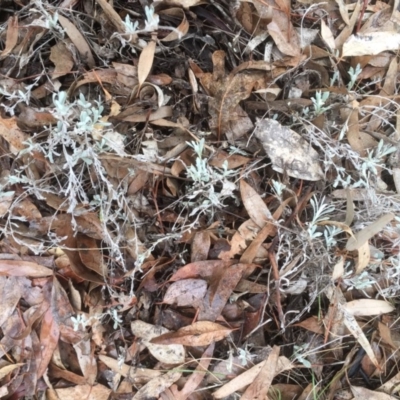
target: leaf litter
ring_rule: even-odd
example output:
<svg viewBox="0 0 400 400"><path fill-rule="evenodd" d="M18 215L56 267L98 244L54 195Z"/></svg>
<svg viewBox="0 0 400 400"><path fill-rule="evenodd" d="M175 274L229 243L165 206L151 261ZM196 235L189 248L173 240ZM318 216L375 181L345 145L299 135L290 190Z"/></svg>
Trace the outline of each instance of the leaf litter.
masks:
<svg viewBox="0 0 400 400"><path fill-rule="evenodd" d="M239 398L303 399L392 398L399 383L398 322L400 211L398 172L400 118L397 51L399 38L397 2L329 2L255 0L247 2L185 0L131 1L124 5L105 1L24 2L0 0L0 311L0 398L178 399Z"/></svg>

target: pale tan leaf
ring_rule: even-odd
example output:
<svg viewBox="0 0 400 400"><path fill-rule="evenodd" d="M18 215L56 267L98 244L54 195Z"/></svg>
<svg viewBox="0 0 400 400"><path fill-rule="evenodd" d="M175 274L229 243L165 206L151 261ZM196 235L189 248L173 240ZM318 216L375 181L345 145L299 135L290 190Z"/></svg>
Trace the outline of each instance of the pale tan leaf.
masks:
<svg viewBox="0 0 400 400"><path fill-rule="evenodd" d="M184 7L182 8L187 8L199 5L199 4L203 4L207 3L203 0L158 0L154 3L165 3L169 5L178 5Z"/></svg>
<svg viewBox="0 0 400 400"><path fill-rule="evenodd" d="M337 262L333 268L332 276L332 280L335 281L343 276L344 272L344 259L342 256L338 263Z"/></svg>
<svg viewBox="0 0 400 400"><path fill-rule="evenodd" d="M101 7L103 9L104 13L109 20L117 29L119 33L125 33L125 26L121 18L118 13L114 10L113 6L106 1L108 0L96 0L96 1Z"/></svg>
<svg viewBox="0 0 400 400"><path fill-rule="evenodd" d="M4 192L0 194L0 217L3 217L10 209L10 207L13 201L15 193L14 191L7 191L9 192Z"/></svg>
<svg viewBox="0 0 400 400"><path fill-rule="evenodd" d="M193 240L192 244L191 255L191 263L198 261L203 261L207 260L209 251L210 250L211 240L209 232L205 230L200 231L196 233Z"/></svg>
<svg viewBox="0 0 400 400"><path fill-rule="evenodd" d="M138 67L138 80L139 88L142 86L151 70L153 63L156 46L156 41L151 40L147 45L142 51L139 58Z"/></svg>
<svg viewBox="0 0 400 400"><path fill-rule="evenodd" d="M260 140L266 152L271 159L273 169L278 172L282 173L286 172L289 176L301 179L315 181L319 180L324 176L318 159L318 153L297 133L286 126L282 126L278 121L271 119L263 119L258 121L255 132L255 136Z"/></svg>
<svg viewBox="0 0 400 400"><path fill-rule="evenodd" d="M395 310L394 306L386 301L382 300L368 299L361 299L359 300L354 300L347 303L344 308L348 313L354 316L373 316L380 315L385 313L389 313Z"/></svg>
<svg viewBox="0 0 400 400"><path fill-rule="evenodd" d="M171 284L168 288L163 299L163 303L170 304L175 304L180 307L184 307L188 306L194 307L198 307L199 303L204 297L207 291L207 282L201 279L188 279L184 280L180 280Z"/></svg>
<svg viewBox="0 0 400 400"><path fill-rule="evenodd" d="M144 368L134 368L131 366L126 364L122 364L117 360L107 356L102 355L98 355L99 360L103 362L105 365L116 373L121 375L129 379L133 383L137 384L141 384L146 383L152 379L161 375L162 375L162 371Z"/></svg>
<svg viewBox="0 0 400 400"><path fill-rule="evenodd" d="M240 191L242 200L247 212L254 223L255 222L262 229L268 221L273 221L272 215L267 206L258 193L243 179L240 182Z"/></svg>
<svg viewBox="0 0 400 400"><path fill-rule="evenodd" d="M25 261L19 260L0 260L0 276L26 276L39 278L53 275L53 271L50 269L34 262Z"/></svg>
<svg viewBox="0 0 400 400"><path fill-rule="evenodd" d="M300 46L298 42L297 32L291 26L291 34L290 41L288 41L288 36L287 31L283 31L275 20L274 20L268 24L268 30L278 48L283 54L294 57L300 54Z"/></svg>
<svg viewBox="0 0 400 400"><path fill-rule="evenodd" d="M14 311L22 295L21 290L18 279L19 278L3 276L0 275L0 296L1 300L0 305L0 327L10 318Z"/></svg>
<svg viewBox="0 0 400 400"><path fill-rule="evenodd" d="M90 339L84 339L73 345L75 350L80 367L84 377L86 378L87 383L92 385L95 383L97 376L97 364L96 359L91 349L91 343Z"/></svg>
<svg viewBox="0 0 400 400"><path fill-rule="evenodd" d="M359 249L363 245L371 238L381 231L391 220L395 217L393 213L389 213L382 216L377 220L360 231L355 234L354 237L350 237L346 245L346 250L351 251Z"/></svg>
<svg viewBox="0 0 400 400"><path fill-rule="evenodd" d="M355 269L355 273L358 274L360 273L369 265L371 257L370 251L370 247L368 241L361 245L358 249L358 256L356 265Z"/></svg>
<svg viewBox="0 0 400 400"><path fill-rule="evenodd" d="M147 347L151 354L158 360L164 363L171 364L184 363L185 353L184 347L180 344L175 344L171 343L165 344L156 344L151 341L152 339L164 334L170 334L169 330L161 326L152 325L139 320L131 322L131 330L134 335L142 339L143 344Z"/></svg>
<svg viewBox="0 0 400 400"><path fill-rule="evenodd" d="M280 348L278 346L274 346L266 361L255 379L246 390L244 394L242 395L240 400L266 399L270 386L275 375L276 370L279 357Z"/></svg>
<svg viewBox="0 0 400 400"><path fill-rule="evenodd" d="M7 57L12 51L17 44L18 40L18 16L11 16L8 20L7 29L6 44L4 49L1 53L0 56L0 60L1 60Z"/></svg>
<svg viewBox="0 0 400 400"><path fill-rule="evenodd" d="M354 56L376 55L384 51L396 51L400 46L400 33L389 31L378 31L376 32L372 32L365 34L358 33L357 35L351 35L343 45L343 57Z"/></svg>
<svg viewBox="0 0 400 400"><path fill-rule="evenodd" d="M381 370L380 369L379 363L371 346L368 340L353 315L350 314L342 304L337 305L343 312L344 317L343 321L346 326L351 333L357 340L363 348L370 359L377 369Z"/></svg>
<svg viewBox="0 0 400 400"><path fill-rule="evenodd" d="M75 46L79 53L83 61L87 63L90 68L95 68L95 61L90 48L85 38L72 22L68 19L60 14L59 13L58 18L60 23Z"/></svg>
<svg viewBox="0 0 400 400"><path fill-rule="evenodd" d="M75 400L79 399L92 400L108 400L111 393L111 389L109 389L102 385L96 384L95 386L87 385L78 385L60 389L55 389L56 392L59 399L66 400Z"/></svg>
<svg viewBox="0 0 400 400"><path fill-rule="evenodd" d="M181 377L182 373L174 371L169 372L153 379L141 388L132 398L132 400L141 400L158 399L160 394L166 389L168 388Z"/></svg>
<svg viewBox="0 0 400 400"><path fill-rule="evenodd" d="M187 346L205 346L217 341L222 340L230 334L233 330L233 329L225 327L213 322L207 321L199 321L182 328L175 332L167 333L159 336L151 340L152 343L159 344L181 344Z"/></svg>
<svg viewBox="0 0 400 400"><path fill-rule="evenodd" d="M55 70L51 73L52 79L55 79L65 75L71 71L74 65L74 61L71 53L67 46L64 42L58 42L57 44L51 47L50 60L55 64Z"/></svg>
<svg viewBox="0 0 400 400"><path fill-rule="evenodd" d="M5 377L16 369L26 364L22 363L15 363L17 364L12 364L4 366L5 367L0 368L0 379L6 378Z"/></svg>
<svg viewBox="0 0 400 400"><path fill-rule="evenodd" d="M352 33L355 26L355 25L359 19L359 15L361 11L362 3L364 2L360 1L357 1L356 6L354 10L350 19L350 23L347 25L345 27L335 39L336 48L339 49L343 46L343 44L348 38Z"/></svg>
<svg viewBox="0 0 400 400"><path fill-rule="evenodd" d="M17 125L17 121L15 117L4 119L0 117L0 137L2 137L9 143L10 147L10 151L15 155L26 146L22 143L28 139L28 135L21 131L21 130Z"/></svg>
<svg viewBox="0 0 400 400"><path fill-rule="evenodd" d="M377 390L370 390L363 387L361 387L351 386L351 390L354 396L354 400L364 400L368 399L379 400L392 400L395 398L389 394L384 393L376 391Z"/></svg>
<svg viewBox="0 0 400 400"><path fill-rule="evenodd" d="M343 20L346 24L346 25L350 25L350 22L347 8L345 3L344 0L335 0L339 7L339 11Z"/></svg>
<svg viewBox="0 0 400 400"><path fill-rule="evenodd" d="M221 399L228 396L233 393L237 391L242 389L253 382L261 370L268 361L268 359L254 366L240 375L234 378L214 392L213 395L215 399ZM278 360L276 369L275 370L275 376L286 370L290 370L293 366L291 362L285 357L281 356Z"/></svg>
<svg viewBox="0 0 400 400"><path fill-rule="evenodd" d="M336 49L336 47L334 39L332 32L323 19L321 19L321 34L322 38L327 46L332 50Z"/></svg>

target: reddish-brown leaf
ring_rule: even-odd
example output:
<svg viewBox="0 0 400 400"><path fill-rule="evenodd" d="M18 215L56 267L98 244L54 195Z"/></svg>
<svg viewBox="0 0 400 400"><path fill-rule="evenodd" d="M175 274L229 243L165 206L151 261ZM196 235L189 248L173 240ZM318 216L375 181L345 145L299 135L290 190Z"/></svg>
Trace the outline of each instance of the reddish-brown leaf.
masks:
<svg viewBox="0 0 400 400"><path fill-rule="evenodd" d="M220 260L209 260L207 261L199 261L192 263L188 264L177 271L170 279L170 281L177 281L183 279L196 278L200 277L204 278L208 278L215 274L216 271L231 265L232 265L238 262L235 260L224 261Z"/></svg>
<svg viewBox="0 0 400 400"><path fill-rule="evenodd" d="M49 276L53 274L52 270L36 263L27 261L17 260L0 260L0 275L7 276L27 276L36 278Z"/></svg>
<svg viewBox="0 0 400 400"><path fill-rule="evenodd" d="M208 257L208 253L210 249L211 241L209 232L205 231L200 231L195 234L192 245L191 258L192 263L199 261L205 261Z"/></svg>
<svg viewBox="0 0 400 400"><path fill-rule="evenodd" d="M55 350L57 346L60 333L58 324L55 320L53 315L52 308L49 308L44 315L41 326L40 335L41 357L37 371L38 378L42 377L47 368Z"/></svg>
<svg viewBox="0 0 400 400"><path fill-rule="evenodd" d="M180 344L188 346L205 346L217 341L223 340L225 338L233 331L233 329L225 327L216 323L208 321L199 321L187 327L184 327L175 332L167 333L152 339L151 343L167 345L168 344Z"/></svg>
<svg viewBox="0 0 400 400"><path fill-rule="evenodd" d="M235 288L242 277L244 272L247 268L247 264L238 264L227 267L223 270L221 275L212 278L212 283L200 307L198 318L201 321L207 320L208 321L214 321L218 318L232 293Z"/></svg>

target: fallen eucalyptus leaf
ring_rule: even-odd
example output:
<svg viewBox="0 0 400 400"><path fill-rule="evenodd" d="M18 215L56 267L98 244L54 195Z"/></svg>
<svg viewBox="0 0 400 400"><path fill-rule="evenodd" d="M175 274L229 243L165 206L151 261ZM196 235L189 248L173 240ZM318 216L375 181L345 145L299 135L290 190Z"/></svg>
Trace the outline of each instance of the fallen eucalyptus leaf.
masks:
<svg viewBox="0 0 400 400"><path fill-rule="evenodd" d="M281 125L278 121L271 119L263 119L258 121L255 132L255 136L260 140L266 152L271 159L272 163L272 168L276 171L282 173L285 171L291 177L313 181L319 180L324 176L318 160L318 154L300 135L289 128Z"/></svg>

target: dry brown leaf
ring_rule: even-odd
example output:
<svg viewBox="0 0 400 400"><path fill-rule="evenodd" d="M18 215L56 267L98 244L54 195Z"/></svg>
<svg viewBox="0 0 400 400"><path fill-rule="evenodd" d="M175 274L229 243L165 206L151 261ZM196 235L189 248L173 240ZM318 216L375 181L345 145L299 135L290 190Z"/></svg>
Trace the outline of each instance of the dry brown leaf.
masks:
<svg viewBox="0 0 400 400"><path fill-rule="evenodd" d="M242 254L248 246L248 243L254 240L257 236L260 230L259 226L251 219L249 219L242 223L234 234L230 242L231 248L227 251L221 251L218 257L222 260L227 261L232 260L236 254Z"/></svg>
<svg viewBox="0 0 400 400"><path fill-rule="evenodd" d="M381 369L379 363L373 350L368 340L353 315L348 312L346 308L346 301L340 289L341 288L336 288L328 287L325 291L332 304L333 303L336 302L337 306L335 312L340 314L340 318L337 322L339 326L339 324L344 324L351 333L356 339L363 348L376 368L379 370ZM336 307L330 307L333 309Z"/></svg>
<svg viewBox="0 0 400 400"><path fill-rule="evenodd" d="M61 245L70 262L69 266L76 276L94 283L104 284L104 280L101 276L86 268L82 262L78 252L71 249L77 249L77 239L72 228L72 223L70 215L66 215L63 224L57 226L56 231L57 235L65 239L61 241ZM75 219L85 228L79 230L85 232L86 235L99 239L98 235L100 234L99 229L100 228L102 234L102 229L97 224L96 217L92 216L88 213ZM100 239L102 239L102 235L101 233Z"/></svg>
<svg viewBox="0 0 400 400"><path fill-rule="evenodd" d="M268 357L257 376L247 389L240 399L241 400L266 399L270 386L275 375L276 370L279 357L280 348L278 346L274 346Z"/></svg>
<svg viewBox="0 0 400 400"><path fill-rule="evenodd" d="M339 7L339 11L342 18L346 25L350 25L350 22L347 8L345 3L344 0L335 0Z"/></svg>
<svg viewBox="0 0 400 400"><path fill-rule="evenodd" d="M95 68L95 61L90 48L85 38L81 33L70 20L63 16L59 14L58 19L60 23L78 51L83 61L87 63L90 68Z"/></svg>
<svg viewBox="0 0 400 400"><path fill-rule="evenodd" d="M312 316L296 324L294 324L294 326L298 326L303 328L311 332L318 334L323 334L324 330L322 322L319 318L315 316Z"/></svg>
<svg viewBox="0 0 400 400"><path fill-rule="evenodd" d="M0 60L1 60L7 57L12 51L17 44L18 40L18 16L13 16L8 19L7 29L6 44L4 49L1 53L0 56Z"/></svg>
<svg viewBox="0 0 400 400"><path fill-rule="evenodd" d="M136 384L142 384L146 383L156 377L162 375L162 371L150 369L142 368L133 368L132 366L125 364L121 365L119 361L110 357L99 354L98 356L99 360L116 373L121 375L127 378L132 382Z"/></svg>
<svg viewBox="0 0 400 400"><path fill-rule="evenodd" d="M255 87L259 88L266 86L264 73L258 72L253 72L252 74L238 73L241 71L237 69L227 77L225 70L225 52L220 50L213 53L213 73L204 73L200 74L200 80L202 85L208 94L213 97L209 101L209 112L211 116L210 124L210 128L217 132L218 138L224 133L230 142L234 142L252 129L253 125L246 112L239 106L239 102L248 98ZM249 68L248 62L244 67L242 68Z"/></svg>
<svg viewBox="0 0 400 400"><path fill-rule="evenodd" d="M171 388L174 396L174 400L186 400L197 388L205 377L213 355L215 346L215 343L211 343L205 351L202 356L196 368L187 380L183 388L179 391Z"/></svg>
<svg viewBox="0 0 400 400"><path fill-rule="evenodd" d="M15 192L14 191L10 191L8 192L3 192L0 197L0 217L2 217L8 213L10 209L10 207L13 202L14 196L15 196Z"/></svg>
<svg viewBox="0 0 400 400"><path fill-rule="evenodd" d="M242 389L253 382L261 370L268 361L268 359L254 366L240 375L232 379L213 393L214 399L221 399L230 395L233 393ZM293 366L291 362L286 358L286 357L282 356L278 358L277 367L275 371L275 376L286 370L290 370Z"/></svg>
<svg viewBox="0 0 400 400"><path fill-rule="evenodd" d="M345 26L345 27L335 39L336 50L337 49L341 49L343 45L343 44L349 37L353 32L355 26L357 22L358 21L362 6L362 2L358 1L350 19L349 24Z"/></svg>
<svg viewBox="0 0 400 400"><path fill-rule="evenodd" d="M104 13L109 20L117 29L119 33L125 33L125 27L124 23L119 15L114 9L112 5L110 4L105 0L96 0L96 1L101 7L104 12Z"/></svg>
<svg viewBox="0 0 400 400"><path fill-rule="evenodd" d="M134 335L142 339L143 344L147 347L151 354L158 360L167 364L176 364L183 363L185 358L185 350L181 344L156 344L151 340L162 335L166 335L171 334L169 330L161 326L152 325L139 320L131 322L131 330Z"/></svg>
<svg viewBox="0 0 400 400"><path fill-rule="evenodd" d="M266 293L269 291L269 287L266 285L260 284L249 280L243 279L238 283L238 284L235 289L235 291L241 293L245 292L250 293Z"/></svg>
<svg viewBox="0 0 400 400"><path fill-rule="evenodd" d="M178 281L171 284L168 288L165 294L163 299L163 303L168 304L175 304L180 307L184 307L187 306L197 308L199 304L203 299L207 291L207 282L203 280L199 279L183 279Z"/></svg>
<svg viewBox="0 0 400 400"><path fill-rule="evenodd" d="M180 8L170 8L159 12L160 15L166 15L174 17L181 18L181 22L178 27L177 27L166 36L160 41L168 42L180 39L187 34L189 28L189 24L186 17L185 12Z"/></svg>
<svg viewBox="0 0 400 400"><path fill-rule="evenodd" d="M358 256L356 265L355 270L355 274L359 274L360 273L369 265L371 257L370 252L370 247L368 241L367 241L357 249L358 253Z"/></svg>
<svg viewBox="0 0 400 400"><path fill-rule="evenodd" d="M225 327L216 323L208 321L199 321L182 328L175 332L167 333L159 336L151 340L151 343L167 345L172 344L180 344L186 346L207 346L213 342L222 340L228 336L233 330L233 329Z"/></svg>
<svg viewBox="0 0 400 400"><path fill-rule="evenodd" d="M8 119L4 119L0 117L0 137L2 137L9 143L10 147L10 151L15 155L20 151L24 149L25 145L22 143L28 139L28 135L21 131L17 125L17 119L14 117Z"/></svg>
<svg viewBox="0 0 400 400"><path fill-rule="evenodd" d="M252 220L262 229L269 221L274 221L271 213L259 194L243 179L240 182L240 191L242 200L247 212Z"/></svg>
<svg viewBox="0 0 400 400"><path fill-rule="evenodd" d="M153 65L154 56L156 47L156 41L150 40L147 45L142 51L139 58L138 67L138 80L139 90L145 81L149 74Z"/></svg>
<svg viewBox="0 0 400 400"><path fill-rule="evenodd" d="M215 321L220 315L235 288L244 274L248 267L248 264L237 264L228 267L222 270L217 274L213 276L211 284L203 301L200 305L198 315L198 320L203 321Z"/></svg>
<svg viewBox="0 0 400 400"><path fill-rule="evenodd" d="M92 400L108 400L108 399L112 391L99 383L94 386L88 385L78 385L60 389L55 389L58 399L67 400L75 400L79 399Z"/></svg>
<svg viewBox="0 0 400 400"><path fill-rule="evenodd" d="M227 169L234 169L242 166L248 163L251 159L238 154L233 154L231 155L222 150L220 150L213 154L209 162L209 165L220 168L223 168L225 161L227 164Z"/></svg>
<svg viewBox="0 0 400 400"><path fill-rule="evenodd" d="M279 50L284 54L290 56L295 57L300 55L300 45L298 36L296 31L289 21L290 28L286 27L282 30L281 27L285 20L288 20L287 16L284 13L280 12L278 13L274 13L274 20L268 24L268 31L272 37Z"/></svg>
<svg viewBox="0 0 400 400"><path fill-rule="evenodd" d="M373 109L371 113L371 117L367 125L367 130L374 132L378 130L384 121L391 117L391 111L387 109L391 101L389 97L396 94L396 89L397 85L396 76L398 68L398 63L395 56L390 62L389 67L386 73L384 84L378 95L376 99L378 103L377 107ZM360 103L362 107L364 107L368 112L371 105L369 101L370 98L374 104L374 97L370 96ZM372 108L374 105L372 103Z"/></svg>
<svg viewBox="0 0 400 400"><path fill-rule="evenodd" d="M54 303L46 312L43 317L41 324L40 335L41 357L40 361L37 367L37 374L38 378L41 378L45 372L52 358L53 354L55 350L58 345L58 341L60 336L59 326L57 322L54 318L52 309L55 305Z"/></svg>
<svg viewBox="0 0 400 400"><path fill-rule="evenodd" d="M10 318L14 311L22 295L21 290L19 283L18 278L12 277L0 276L0 294L1 298L0 307L0 327Z"/></svg>
<svg viewBox="0 0 400 400"><path fill-rule="evenodd" d="M258 121L255 132L255 136L260 140L266 152L271 159L273 169L278 172L282 173L286 172L289 176L301 179L316 181L322 179L323 173L318 160L318 154L300 135L289 128L281 125L278 121L271 119L263 119Z"/></svg>
<svg viewBox="0 0 400 400"><path fill-rule="evenodd" d="M380 400L393 400L394 398L392 395L384 393L374 390L370 390L363 387L351 386L351 390L354 396L354 400L363 400L367 399Z"/></svg>
<svg viewBox="0 0 400 400"><path fill-rule="evenodd" d="M95 383L97 376L97 361L94 353L91 348L91 343L90 339L84 339L73 345L76 353L80 368L88 384L92 385Z"/></svg>
<svg viewBox="0 0 400 400"><path fill-rule="evenodd" d="M192 242L191 257L191 263L198 261L204 261L208 259L208 254L210 249L211 241L210 234L206 230L204 231L196 232Z"/></svg>
<svg viewBox="0 0 400 400"><path fill-rule="evenodd" d="M54 71L51 75L53 80L65 75L71 71L74 65L74 61L72 55L70 51L64 42L59 42L55 45L51 47L50 60L54 63L55 67Z"/></svg>
<svg viewBox="0 0 400 400"><path fill-rule="evenodd" d="M370 239L382 230L395 216L392 212L384 215L374 222L355 234L354 237L350 237L346 245L346 250L351 251L359 249L362 246Z"/></svg>
<svg viewBox="0 0 400 400"><path fill-rule="evenodd" d="M237 263L237 260L226 261L216 260L210 260L206 261L196 261L198 262L188 264L181 268L175 273L174 273L170 279L170 281L178 281L182 279L195 278L201 277L204 278L209 278L214 275L215 275L216 271Z"/></svg>
<svg viewBox="0 0 400 400"><path fill-rule="evenodd" d="M147 400L156 398L158 399L160 394L166 389L168 388L181 377L182 373L173 370L165 374L154 378L141 388L132 398L132 400Z"/></svg>
<svg viewBox="0 0 400 400"><path fill-rule="evenodd" d="M36 278L49 276L53 275L53 270L33 262L18 260L0 260L0 276L9 276L32 277Z"/></svg>
<svg viewBox="0 0 400 400"><path fill-rule="evenodd" d="M86 267L97 273L101 276L105 277L107 273L107 267L103 261L103 256L99 248L98 248L96 240L88 236L81 234L77 234L77 243L79 251L79 255L82 262Z"/></svg>

